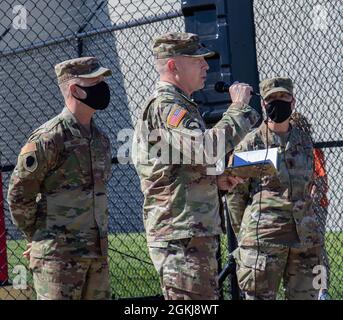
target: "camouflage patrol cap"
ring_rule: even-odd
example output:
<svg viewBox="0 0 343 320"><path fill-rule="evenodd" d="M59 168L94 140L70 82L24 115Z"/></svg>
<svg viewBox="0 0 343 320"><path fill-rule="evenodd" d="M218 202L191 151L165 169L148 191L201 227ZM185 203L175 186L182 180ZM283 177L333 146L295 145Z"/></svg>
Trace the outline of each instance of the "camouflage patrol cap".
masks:
<svg viewBox="0 0 343 320"><path fill-rule="evenodd" d="M286 77L276 77L274 78L266 79L260 82L260 93L261 95L264 99L271 94L277 92L285 92L291 95L293 95L293 84L291 79Z"/></svg>
<svg viewBox="0 0 343 320"><path fill-rule="evenodd" d="M169 33L163 34L154 39L153 44L153 51L155 59L162 59L177 56L204 57L208 57L213 56L216 52L211 51L200 44L198 35L191 33L172 32L174 33Z"/></svg>
<svg viewBox="0 0 343 320"><path fill-rule="evenodd" d="M105 76L109 76L113 73L111 70L100 66L98 59L94 57L80 57L82 58L77 58L69 60L64 61L56 65L55 66L55 72L57 76L58 82L59 84L68 80L75 78L92 78L97 77L102 75Z"/></svg>

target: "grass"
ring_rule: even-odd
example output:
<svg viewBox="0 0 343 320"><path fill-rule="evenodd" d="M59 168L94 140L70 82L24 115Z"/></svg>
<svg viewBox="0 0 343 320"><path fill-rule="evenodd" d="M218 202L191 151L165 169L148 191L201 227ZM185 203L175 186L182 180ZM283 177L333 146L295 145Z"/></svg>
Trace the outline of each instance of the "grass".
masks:
<svg viewBox="0 0 343 320"><path fill-rule="evenodd" d="M162 294L160 288L158 277L149 257L144 235L140 233L130 233L128 234L117 234L109 236L109 245L110 249L109 254L112 292L114 293L114 298L124 298L153 296ZM330 294L332 299L343 300L343 272L342 268L343 250L343 232L331 232L326 234L326 246L330 260ZM28 266L28 262L21 256L26 244L24 240L11 240L7 242L7 251L9 267L9 275L12 280L17 275L12 273L14 266L20 265ZM32 285L32 277L28 271L28 283ZM223 237L222 250L225 250L225 237Z"/></svg>

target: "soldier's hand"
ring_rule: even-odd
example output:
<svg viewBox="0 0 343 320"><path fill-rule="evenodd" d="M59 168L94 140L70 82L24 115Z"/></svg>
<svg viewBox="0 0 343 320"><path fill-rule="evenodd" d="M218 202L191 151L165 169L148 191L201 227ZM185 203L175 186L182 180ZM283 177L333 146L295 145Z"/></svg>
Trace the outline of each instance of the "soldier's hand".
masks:
<svg viewBox="0 0 343 320"><path fill-rule="evenodd" d="M248 104L251 98L251 93L253 90L253 88L247 84L243 83L234 83L234 84L230 86L229 90L232 102L233 103L241 103Z"/></svg>
<svg viewBox="0 0 343 320"><path fill-rule="evenodd" d="M241 178L236 176L231 176L224 173L224 174L217 176L217 183L218 187L220 190L231 191L235 188L237 184L245 182L243 181L245 180Z"/></svg>
<svg viewBox="0 0 343 320"><path fill-rule="evenodd" d="M23 252L23 257L24 257L29 260L30 260L30 255L32 244L30 243L28 243L26 249L27 250Z"/></svg>

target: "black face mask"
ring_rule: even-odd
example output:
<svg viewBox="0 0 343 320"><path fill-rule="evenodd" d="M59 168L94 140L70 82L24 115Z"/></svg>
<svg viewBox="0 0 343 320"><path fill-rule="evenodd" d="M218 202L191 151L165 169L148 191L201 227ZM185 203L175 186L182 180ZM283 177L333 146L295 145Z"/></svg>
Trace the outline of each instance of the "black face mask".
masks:
<svg viewBox="0 0 343 320"><path fill-rule="evenodd" d="M109 105L110 99L110 92L109 87L106 82L103 81L95 85L87 87L81 86L77 84L76 85L86 92L87 96L85 99L77 98L75 96L73 97L82 102L88 106L96 110L104 110Z"/></svg>
<svg viewBox="0 0 343 320"><path fill-rule="evenodd" d="M266 110L268 118L272 121L276 123L281 123L288 119L291 116L292 112L291 106L291 102L280 100L274 100L266 105Z"/></svg>

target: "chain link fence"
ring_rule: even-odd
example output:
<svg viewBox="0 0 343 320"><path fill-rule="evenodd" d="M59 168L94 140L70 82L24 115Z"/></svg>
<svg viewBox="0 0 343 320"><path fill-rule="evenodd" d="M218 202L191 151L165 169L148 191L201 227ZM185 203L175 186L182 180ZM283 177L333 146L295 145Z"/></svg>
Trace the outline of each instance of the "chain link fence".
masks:
<svg viewBox="0 0 343 320"><path fill-rule="evenodd" d="M111 90L111 105L95 118L100 128L108 134L112 144L113 161L112 176L108 189L110 211L109 224L109 255L112 292L114 298L144 297L161 295L158 277L148 256L141 213L143 200L134 166L117 164L116 157L123 142L117 141L122 129L134 127L143 102L152 91L157 75L153 67L151 40L159 34L171 31L184 31L184 19L181 13L181 0L110 0L106 1L86 0L28 0L17 6L11 0L3 0L0 10L0 144L3 187L3 194L6 195L10 175L21 147L34 129L60 112L63 107L63 103L54 72L54 65L61 61L81 56L97 56L103 65L113 70L113 76L107 80ZM295 81L298 110L307 116L312 124L315 142L331 142L341 140L342 125L339 119L342 114L340 95L342 66L339 51L339 38L342 33L340 1L296 1L267 0L254 2L257 53L260 79L275 75L290 75ZM343 161L337 142L334 147L324 148L329 178L329 197L330 203L326 224L326 246L330 261L331 296L342 300L342 200L342 179L340 168ZM26 245L20 233L12 224L6 201L4 201L7 246L8 272L11 281L15 281L22 271L21 264L27 268L27 262L21 257ZM0 290L0 299L13 299L34 298L34 293L30 288L26 290ZM326 24L326 29L318 22L318 30L314 25L318 15ZM222 244L223 262L228 258L224 240ZM32 278L27 271L28 282L32 287ZM226 297L228 287L224 286Z"/></svg>
<svg viewBox="0 0 343 320"><path fill-rule="evenodd" d="M24 1L22 7L15 7L12 1L3 1L0 11L0 77L1 81L0 96L0 138L1 164L3 168L3 193L6 195L12 165L16 163L18 152L30 133L35 128L60 112L63 107L63 100L58 88L54 71L54 65L61 61L81 56L96 56L103 65L113 70L113 76L107 80L111 90L111 105L96 117L96 121L100 128L107 133L111 141L113 157L117 155L119 144L117 137L121 129L133 127L145 98L150 94L157 76L152 61L151 40L159 34L171 31L184 31L184 20L181 14L181 2L177 0L148 0L70 1L41 1ZM111 285L114 298L152 296L161 294L158 278L146 250L146 244L141 214L142 196L134 166L114 164L108 190L110 216L109 221L109 242ZM11 222L7 205L5 200L5 223L7 230L7 252L10 277L13 281L17 274L12 272L16 265L28 265L21 257L26 243ZM19 290L13 290L3 297L18 299ZM25 291L21 295L31 296L31 291ZM29 282L32 286L31 274L27 273Z"/></svg>
<svg viewBox="0 0 343 320"><path fill-rule="evenodd" d="M322 1L313 0L287 1L276 0L266 1L256 0L254 4L257 58L260 80L276 75L289 76L295 81L296 110L302 113L308 120L312 127L312 136L316 146L321 147L324 153L328 178L328 195L329 205L327 209L323 209L320 215L321 229L325 234L325 245L329 260L329 283L331 296L335 299L343 299L343 274L342 270L343 260L343 225L342 221L343 203L342 149L343 145L342 133L343 127L341 120L343 116L342 99L342 71L343 67L342 54L342 12L343 2L338 0Z"/></svg>

